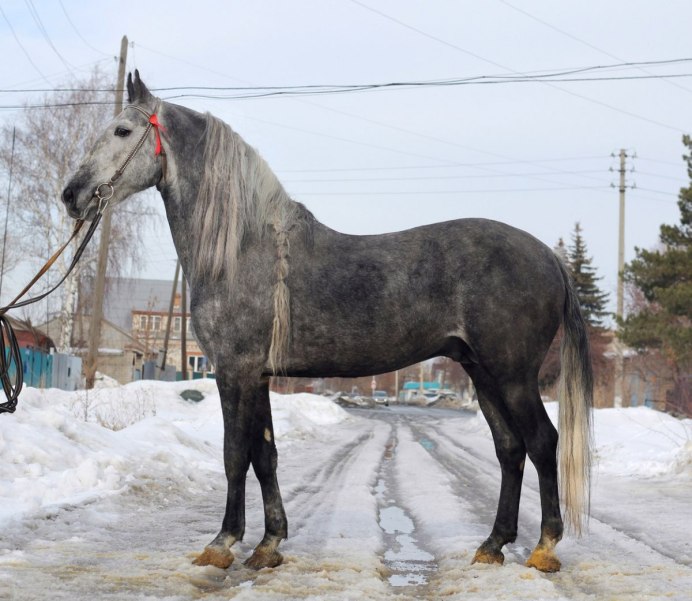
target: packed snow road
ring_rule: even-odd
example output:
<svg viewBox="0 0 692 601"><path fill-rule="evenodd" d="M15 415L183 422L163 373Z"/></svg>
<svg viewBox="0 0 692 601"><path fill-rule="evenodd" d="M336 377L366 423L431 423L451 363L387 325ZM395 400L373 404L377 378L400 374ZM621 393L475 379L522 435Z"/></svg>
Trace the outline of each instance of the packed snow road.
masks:
<svg viewBox="0 0 692 601"><path fill-rule="evenodd" d="M539 535L540 511L535 474L528 468L522 498L518 541L505 549L505 566L470 565L471 557L492 528L500 475L489 432L481 416L471 412L395 407L345 412L326 399L273 397L279 454L279 476L289 521L289 539L280 546L286 562L278 568L253 572L241 564L264 533L260 495L253 476L249 475L246 541L235 546L237 561L227 570L191 565L191 560L217 532L224 509L225 485L220 451L221 430L213 392L199 406L176 405L119 432L108 432L95 451L97 426L45 415L42 401L32 404L11 433L3 421L0 442L4 460L24 461L7 490L0 489L0 501L20 496L30 508L0 520L0 599L28 601L36 599L132 600L235 599L359 599L626 599L689 599L692 588L692 547L690 543L690 422L667 417L657 426L660 414L624 412L624 418L608 413L596 420L597 464L590 531L583 539L565 538L558 547L563 570L550 576L523 566ZM44 435L25 441L32 428L48 425L63 433L69 444L87 446L83 453L64 447L65 465L51 468L50 459L32 455L32 445L60 453L61 445ZM57 491L69 479L81 480L49 504L34 501L40 482L57 475L50 488Z"/></svg>

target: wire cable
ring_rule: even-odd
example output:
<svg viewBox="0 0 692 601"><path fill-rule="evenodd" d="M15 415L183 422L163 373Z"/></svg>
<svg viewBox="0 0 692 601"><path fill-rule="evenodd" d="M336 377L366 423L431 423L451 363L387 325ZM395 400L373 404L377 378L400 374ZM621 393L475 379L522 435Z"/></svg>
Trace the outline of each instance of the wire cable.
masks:
<svg viewBox="0 0 692 601"><path fill-rule="evenodd" d="M373 8L358 0L349 0L353 3L386 19L396 23L405 28L414 31L422 36L435 41L441 44L482 61L498 67L517 75L526 75L507 66L482 56L478 55L419 29L389 15L383 12ZM563 88L553 82L542 82L547 86L580 99L626 115L664 128L678 132L684 131L684 128L680 128L651 119L633 112L625 110L582 94Z"/></svg>
<svg viewBox="0 0 692 601"><path fill-rule="evenodd" d="M596 51L615 60L622 61L623 59L588 42L566 31L559 28L544 20L539 18L525 10L518 7L505 0L499 0L499 2L533 20L557 32L562 35L571 39ZM687 92L692 94L692 90L675 82L670 80L666 80L667 83ZM636 67L645 74L650 72L641 67Z"/></svg>
<svg viewBox="0 0 692 601"><path fill-rule="evenodd" d="M85 39L74 23L67 11L64 5L62 0L59 1L60 6L66 18L72 29L80 40L90 49L97 53L101 54L102 56L110 58L114 58L114 55L104 52L93 46Z"/></svg>
<svg viewBox="0 0 692 601"><path fill-rule="evenodd" d="M25 0L25 2L33 19L46 42L69 72L73 74L75 67L68 62L57 49L49 35L32 0Z"/></svg>
<svg viewBox="0 0 692 601"><path fill-rule="evenodd" d="M34 69L40 76L40 77L50 85L50 82L43 72L37 66L24 46L21 42L1 5L0 6L0 12L5 20L15 40L24 54L27 59Z"/></svg>

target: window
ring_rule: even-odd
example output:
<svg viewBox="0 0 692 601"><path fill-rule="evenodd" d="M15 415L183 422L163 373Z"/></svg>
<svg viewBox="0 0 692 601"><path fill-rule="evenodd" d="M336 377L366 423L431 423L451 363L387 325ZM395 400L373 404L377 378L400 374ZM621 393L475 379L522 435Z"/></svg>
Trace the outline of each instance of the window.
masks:
<svg viewBox="0 0 692 601"><path fill-rule="evenodd" d="M161 329L161 325L162 317L158 315L154 315L150 317L152 322L151 328L152 330L157 331Z"/></svg>
<svg viewBox="0 0 692 601"><path fill-rule="evenodd" d="M209 371L209 365L207 357L203 356L192 355L188 357L188 362L189 366L192 370L196 372Z"/></svg>
<svg viewBox="0 0 692 601"><path fill-rule="evenodd" d="M180 333L181 331L181 327L182 319L179 315L178 317L174 317L173 326L174 333L175 332Z"/></svg>
<svg viewBox="0 0 692 601"><path fill-rule="evenodd" d="M148 322L148 317L145 315L140 315L139 318L139 329L145 331L147 330Z"/></svg>

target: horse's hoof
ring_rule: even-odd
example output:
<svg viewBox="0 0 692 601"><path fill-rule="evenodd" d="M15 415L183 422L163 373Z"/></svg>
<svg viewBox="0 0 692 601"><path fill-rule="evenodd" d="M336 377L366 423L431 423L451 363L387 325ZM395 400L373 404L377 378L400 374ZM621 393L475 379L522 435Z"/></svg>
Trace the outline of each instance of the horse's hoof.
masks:
<svg viewBox="0 0 692 601"><path fill-rule="evenodd" d="M222 569L230 567L234 560L234 556L230 550L214 547L206 547L204 550L192 563L199 566L206 566L210 565Z"/></svg>
<svg viewBox="0 0 692 601"><path fill-rule="evenodd" d="M487 549L481 546L476 552L471 564L479 563L492 564L496 564L503 565L504 561L504 555L501 551L497 550L495 551Z"/></svg>
<svg viewBox="0 0 692 601"><path fill-rule="evenodd" d="M282 554L275 550L255 549L254 553L243 563L249 568L257 570L268 567L269 568L273 568L282 564L284 559Z"/></svg>
<svg viewBox="0 0 692 601"><path fill-rule="evenodd" d="M534 550L526 562L526 566L534 568L547 573L552 573L560 571L561 563L553 551L539 545Z"/></svg>

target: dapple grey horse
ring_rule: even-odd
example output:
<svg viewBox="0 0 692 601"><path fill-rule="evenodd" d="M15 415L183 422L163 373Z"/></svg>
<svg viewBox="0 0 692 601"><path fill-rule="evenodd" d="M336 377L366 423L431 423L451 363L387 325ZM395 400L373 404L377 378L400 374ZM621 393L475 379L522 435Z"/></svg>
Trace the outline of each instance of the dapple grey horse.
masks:
<svg viewBox="0 0 692 601"><path fill-rule="evenodd" d="M481 409L491 429L502 475L497 517L489 537L478 547L474 562L503 563L502 546L516 539L519 501L526 455L538 472L542 513L540 540L526 563L546 572L561 568L553 549L564 533L558 489L558 433L545 411L537 383L539 369L552 340L562 325L562 391L560 403L560 485L567 523L579 531L588 509L592 380L587 333L576 295L564 266L549 248L524 231L487 219L463 219L377 236L343 235L318 222L304 206L292 200L259 154L218 118L156 99L136 73L128 77L129 105L109 124L63 191L63 201L71 217L87 219L143 189L156 186L162 196L176 249L191 290L191 315L198 342L215 367L224 421L224 458L228 487L226 508L220 531L195 562L228 568L234 557L230 547L245 534L245 478L251 464L262 488L266 534L246 563L255 568L280 565L279 542L289 534L276 474L277 459L269 397L271 375L319 377L371 375L390 371L440 355L459 361L473 380Z"/></svg>

